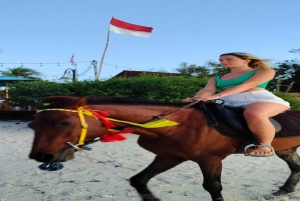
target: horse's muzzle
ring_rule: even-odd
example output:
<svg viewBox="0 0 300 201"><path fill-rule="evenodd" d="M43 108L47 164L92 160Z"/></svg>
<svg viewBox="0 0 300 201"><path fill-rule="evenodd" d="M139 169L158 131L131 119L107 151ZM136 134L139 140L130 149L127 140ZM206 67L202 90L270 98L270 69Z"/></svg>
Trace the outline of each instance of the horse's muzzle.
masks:
<svg viewBox="0 0 300 201"><path fill-rule="evenodd" d="M51 154L38 154L30 153L29 158L32 159L33 159L39 162L48 162L53 161L51 160L55 157Z"/></svg>
<svg viewBox="0 0 300 201"><path fill-rule="evenodd" d="M40 152L34 151L36 152L31 152L29 156L30 159L33 159L39 162L48 162L52 161L57 162L64 162L73 159L74 157L75 150L71 147L66 147L68 148L61 149L61 150L54 153L46 153Z"/></svg>

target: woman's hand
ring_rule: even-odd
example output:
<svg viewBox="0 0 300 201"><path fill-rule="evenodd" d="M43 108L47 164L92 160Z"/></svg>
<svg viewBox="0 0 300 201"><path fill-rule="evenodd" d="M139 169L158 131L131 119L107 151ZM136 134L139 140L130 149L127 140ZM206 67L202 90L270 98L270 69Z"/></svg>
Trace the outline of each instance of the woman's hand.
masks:
<svg viewBox="0 0 300 201"><path fill-rule="evenodd" d="M196 101L197 101L196 97L191 97L193 98L186 98L181 101L185 103L190 103Z"/></svg>
<svg viewBox="0 0 300 201"><path fill-rule="evenodd" d="M183 102L188 102L201 101L205 102L211 100L216 100L221 98L221 95L219 94L214 94L210 95L202 97L197 97L197 96L190 98L183 99Z"/></svg>
<svg viewBox="0 0 300 201"><path fill-rule="evenodd" d="M221 98L222 96L219 94L213 94L202 98L201 100L205 102L211 100L217 100Z"/></svg>

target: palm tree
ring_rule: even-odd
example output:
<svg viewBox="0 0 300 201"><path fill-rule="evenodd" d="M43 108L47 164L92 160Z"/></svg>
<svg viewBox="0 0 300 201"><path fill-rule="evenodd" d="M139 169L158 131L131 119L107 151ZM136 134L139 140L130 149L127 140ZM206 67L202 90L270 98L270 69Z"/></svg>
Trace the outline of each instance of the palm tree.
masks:
<svg viewBox="0 0 300 201"><path fill-rule="evenodd" d="M32 69L28 68L20 67L16 67L18 68L10 68L6 71L0 71L2 75L7 76L20 76L28 78L39 79L40 79L39 76L41 76L41 73Z"/></svg>

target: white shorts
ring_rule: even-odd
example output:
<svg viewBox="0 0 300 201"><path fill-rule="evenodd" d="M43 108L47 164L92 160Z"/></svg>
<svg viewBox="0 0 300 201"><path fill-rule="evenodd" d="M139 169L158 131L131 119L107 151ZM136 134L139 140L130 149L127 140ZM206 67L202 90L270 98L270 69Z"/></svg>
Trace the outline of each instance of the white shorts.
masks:
<svg viewBox="0 0 300 201"><path fill-rule="evenodd" d="M269 102L281 104L287 106L289 109L290 107L290 103L276 96L272 93L266 90L257 90L259 91L244 92L231 95L222 97L223 98L220 99L225 101L225 105L236 107L243 107L249 104L257 102ZM220 103L223 101L217 100L216 103Z"/></svg>

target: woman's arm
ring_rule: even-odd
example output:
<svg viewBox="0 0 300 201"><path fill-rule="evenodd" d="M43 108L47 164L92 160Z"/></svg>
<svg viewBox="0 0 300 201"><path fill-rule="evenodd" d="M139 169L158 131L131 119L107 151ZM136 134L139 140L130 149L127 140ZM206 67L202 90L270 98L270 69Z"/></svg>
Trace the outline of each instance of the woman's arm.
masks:
<svg viewBox="0 0 300 201"><path fill-rule="evenodd" d="M213 95L215 92L216 94L217 89L215 79L214 77L213 77L209 79L207 84L204 88L197 92L195 96L191 98L187 98L182 101L184 102L192 102L197 100L201 100L205 97Z"/></svg>
<svg viewBox="0 0 300 201"><path fill-rule="evenodd" d="M215 93L216 93L217 90L215 78L213 77L209 79L207 85L199 91L198 91L194 97L196 98L196 97L198 98L211 95Z"/></svg>

